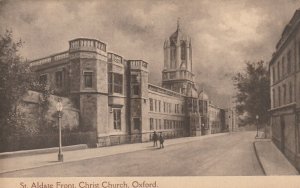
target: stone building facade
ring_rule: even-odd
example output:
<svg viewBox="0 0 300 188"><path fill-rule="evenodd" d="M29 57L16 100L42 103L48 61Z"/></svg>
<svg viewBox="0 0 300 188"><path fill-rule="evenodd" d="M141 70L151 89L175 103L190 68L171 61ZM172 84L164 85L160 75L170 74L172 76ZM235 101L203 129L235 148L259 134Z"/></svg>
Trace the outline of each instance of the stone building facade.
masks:
<svg viewBox="0 0 300 188"><path fill-rule="evenodd" d="M271 83L270 89L271 95L271 118L272 140L288 158L291 161L300 169L300 150L299 131L300 119L300 10L297 10L290 21L283 30L281 37L276 46L276 50L273 54L272 58L269 64L270 77Z"/></svg>
<svg viewBox="0 0 300 188"><path fill-rule="evenodd" d="M192 46L190 37L183 33L178 22L177 30L164 42L164 68L162 72L162 86L151 85L148 80L149 76L148 63L142 60L129 60L117 54L107 51L107 44L95 39L79 38L69 41L69 50L30 62L40 82L44 82L54 89L56 95L64 96L73 100L80 113L80 125L97 132L98 145L103 146L124 143L150 141L153 131L162 132L166 138L189 136L198 136L212 133L211 124L216 125L213 129L213 133L224 131L225 116L221 109L210 104L208 96L202 91L197 91L194 82L194 75L192 71ZM217 115L212 116L212 112Z"/></svg>

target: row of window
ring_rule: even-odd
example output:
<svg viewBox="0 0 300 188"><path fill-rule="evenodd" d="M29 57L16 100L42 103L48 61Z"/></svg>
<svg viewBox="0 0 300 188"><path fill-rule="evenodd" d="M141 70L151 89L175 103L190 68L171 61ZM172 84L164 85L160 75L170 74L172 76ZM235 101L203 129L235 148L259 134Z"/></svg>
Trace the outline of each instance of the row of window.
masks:
<svg viewBox="0 0 300 188"><path fill-rule="evenodd" d="M123 94L123 76L122 74L114 73L110 73L112 72L108 73L108 91L110 94L115 93ZM92 88L94 83L93 82L93 71L84 71L83 75L84 83L84 88ZM133 75L131 76L132 88L132 94L135 95L139 95L140 93L140 84L138 81L138 77L137 75ZM57 88L62 88L63 86L63 71L59 71L55 73L55 83ZM47 84L48 82L48 74L44 74L40 76L39 81L41 83Z"/></svg>
<svg viewBox="0 0 300 188"><path fill-rule="evenodd" d="M159 112L170 113L174 113L172 112L179 114L184 112L184 106L180 104L174 104L174 110L172 109L173 105L173 104L165 102L161 102L161 100L157 100L155 99L149 98L149 103L150 111Z"/></svg>
<svg viewBox="0 0 300 188"><path fill-rule="evenodd" d="M121 130L121 108L114 108L112 109L113 111L113 121L114 129L117 130ZM133 118L133 126L134 130L140 130L141 121L139 117L137 118Z"/></svg>
<svg viewBox="0 0 300 188"><path fill-rule="evenodd" d="M295 57L297 52L295 48L294 52L293 50L289 50L286 55L286 56L283 55L281 59L272 67L272 75L273 83L280 80L280 79L284 78L284 77L292 72L293 68L292 56L294 56ZM299 68L300 66L300 41L298 44L298 58Z"/></svg>
<svg viewBox="0 0 300 188"><path fill-rule="evenodd" d="M288 87L287 84L283 84L282 86L278 86L277 90L275 89L272 90L272 96L273 104L273 108L279 106L287 104L292 102L293 98L293 87L292 82L289 82ZM288 95L287 94L288 91ZM288 98L286 97L288 96Z"/></svg>
<svg viewBox="0 0 300 188"><path fill-rule="evenodd" d="M165 120L159 119L150 118L150 130L154 130L155 128L155 130L168 129L182 129L183 127L183 121L177 120L171 120L163 119ZM163 122L163 126L162 124Z"/></svg>

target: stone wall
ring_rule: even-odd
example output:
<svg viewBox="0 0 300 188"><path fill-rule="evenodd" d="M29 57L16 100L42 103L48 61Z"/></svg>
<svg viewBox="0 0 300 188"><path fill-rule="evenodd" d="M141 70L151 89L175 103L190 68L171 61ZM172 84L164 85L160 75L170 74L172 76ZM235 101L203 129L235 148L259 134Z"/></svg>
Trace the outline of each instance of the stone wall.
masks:
<svg viewBox="0 0 300 188"><path fill-rule="evenodd" d="M19 104L17 108L19 112L23 113L24 117L24 122L26 125L26 127L30 127L33 131L37 131L38 124L41 117L40 113L42 109L41 108L40 104L41 98L42 97L41 93L33 91L28 91L28 92L24 97L22 101ZM79 110L75 108L74 107L73 103L67 98L61 97L63 105L62 128L64 129L73 130L79 127ZM50 126L57 126L57 117L56 112L57 114L56 105L58 100L58 96L51 95L48 100L49 102L49 107L46 113L45 119L49 127Z"/></svg>

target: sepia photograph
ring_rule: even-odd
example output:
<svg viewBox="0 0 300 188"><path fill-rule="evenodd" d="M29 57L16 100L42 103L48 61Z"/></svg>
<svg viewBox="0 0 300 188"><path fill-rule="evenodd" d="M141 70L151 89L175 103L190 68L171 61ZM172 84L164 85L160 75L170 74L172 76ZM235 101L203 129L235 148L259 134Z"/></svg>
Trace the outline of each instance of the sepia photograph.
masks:
<svg viewBox="0 0 300 188"><path fill-rule="evenodd" d="M245 181L232 187L252 187L260 181L266 186L290 186L286 183L280 183L280 178L299 178L300 162L300 0L85 0L0 0L0 187L39 188L140 188L185 187L208 187L208 181L217 187L240 179ZM279 177L276 181L266 180L266 176Z"/></svg>

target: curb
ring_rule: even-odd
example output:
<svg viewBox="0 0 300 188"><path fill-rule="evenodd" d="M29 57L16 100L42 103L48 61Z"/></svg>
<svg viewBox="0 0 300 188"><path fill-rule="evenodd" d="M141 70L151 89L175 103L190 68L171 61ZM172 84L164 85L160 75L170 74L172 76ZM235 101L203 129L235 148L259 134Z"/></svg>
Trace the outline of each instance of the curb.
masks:
<svg viewBox="0 0 300 188"><path fill-rule="evenodd" d="M58 165L63 164L75 162L80 161L93 159L110 156L117 155L134 152L148 150L147 148L141 148L136 150L123 152L121 153L117 153L100 156L94 156L82 159L74 159L69 161L61 162L57 162L59 161L49 164L44 164L38 165L31 167L26 167L18 169L11 170L7 170L2 172L0 172L0 174L10 173L19 171L33 169L42 167ZM230 135L227 133L222 133L218 134L213 134L213 136L206 137L204 136L199 136L199 138L204 139L212 137L226 135ZM197 141L199 140L189 140L184 142L178 143L173 143L165 144L165 146L169 146L179 144L183 144L191 142ZM135 143L138 144L144 144L142 143ZM146 143L151 143L149 142L143 142ZM98 148L101 149L101 148L102 147ZM127 144L122 144L125 145ZM56 149L55 152L57 151ZM188 136L187 138L189 138ZM112 145L111 147L113 147Z"/></svg>
<svg viewBox="0 0 300 188"><path fill-rule="evenodd" d="M54 147L52 148L45 148L41 149L27 150L16 151L0 153L0 159L8 158L13 157L17 157L33 155L41 154L54 153L58 151L58 147ZM80 145L64 146L63 145L62 150L64 151L68 151L79 150L86 149L89 147L85 144L78 144Z"/></svg>
<svg viewBox="0 0 300 188"><path fill-rule="evenodd" d="M261 161L259 156L257 152L256 145L254 144L258 141L254 141L253 144L254 149L256 157L261 168L265 176L266 175L267 175Z"/></svg>

